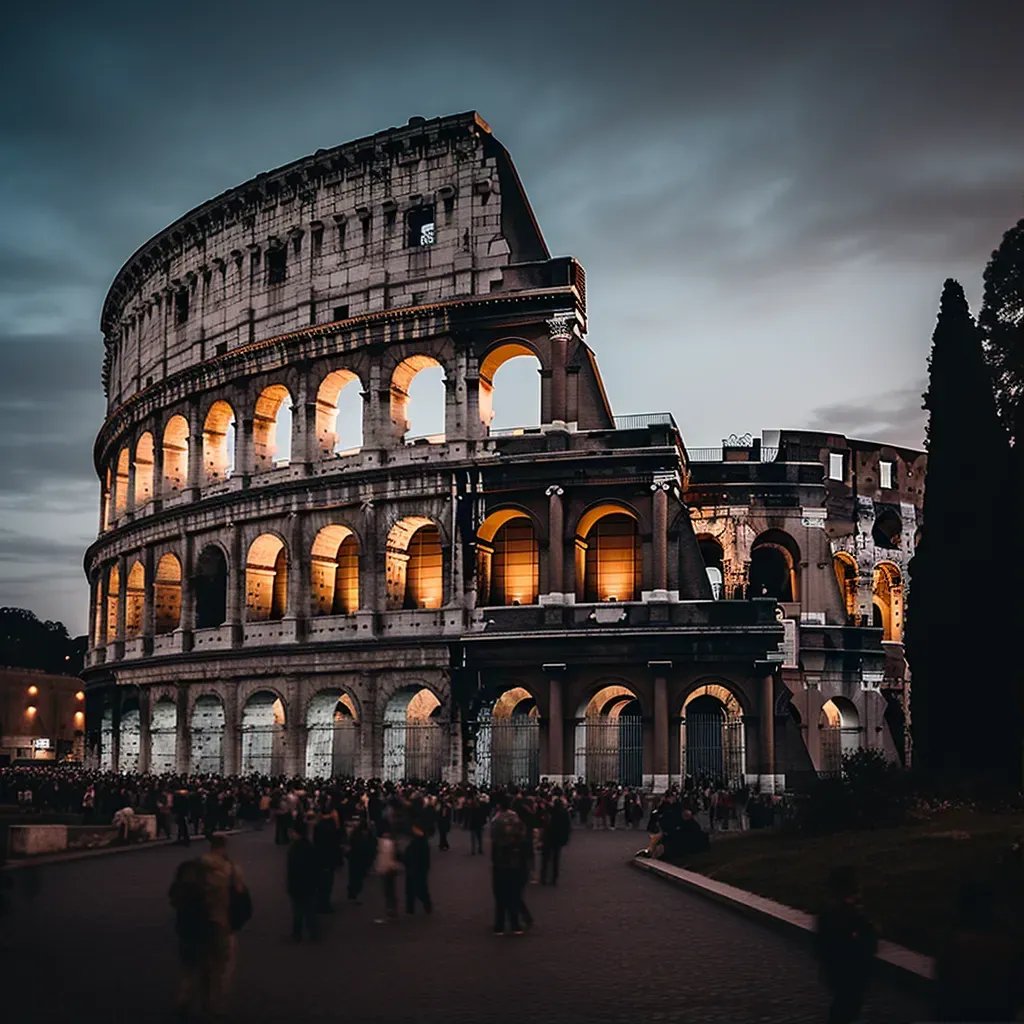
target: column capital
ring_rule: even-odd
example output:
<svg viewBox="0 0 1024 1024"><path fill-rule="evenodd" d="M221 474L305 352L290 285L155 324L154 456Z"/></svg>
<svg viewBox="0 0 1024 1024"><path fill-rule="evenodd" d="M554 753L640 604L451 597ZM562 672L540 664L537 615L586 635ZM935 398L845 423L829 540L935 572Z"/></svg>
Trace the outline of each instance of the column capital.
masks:
<svg viewBox="0 0 1024 1024"><path fill-rule="evenodd" d="M564 490L560 485L554 484L548 487L545 492L546 496L551 497L557 496L560 497L564 494Z"/></svg>
<svg viewBox="0 0 1024 1024"><path fill-rule="evenodd" d="M572 311L557 312L552 318L546 320L549 330L550 337L554 340L567 340L572 337L574 328L576 324L576 314Z"/></svg>
<svg viewBox="0 0 1024 1024"><path fill-rule="evenodd" d="M549 675L564 673L567 667L565 663L548 663L542 665L542 671Z"/></svg>

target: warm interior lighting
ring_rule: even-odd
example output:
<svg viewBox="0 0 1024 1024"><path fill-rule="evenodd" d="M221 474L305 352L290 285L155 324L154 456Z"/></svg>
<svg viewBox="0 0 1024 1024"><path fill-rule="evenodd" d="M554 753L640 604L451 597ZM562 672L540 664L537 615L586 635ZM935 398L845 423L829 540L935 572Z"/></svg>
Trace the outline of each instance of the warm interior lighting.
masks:
<svg viewBox="0 0 1024 1024"><path fill-rule="evenodd" d="M36 696L38 693L38 686L34 685L29 686L27 691L29 696Z"/></svg>
<svg viewBox="0 0 1024 1024"><path fill-rule="evenodd" d="M75 697L76 701L82 701L86 698L84 692L80 690L76 692Z"/></svg>
<svg viewBox="0 0 1024 1024"><path fill-rule="evenodd" d="M37 713L37 708L33 705L29 705L26 709L26 714L31 717Z"/></svg>
<svg viewBox="0 0 1024 1024"><path fill-rule="evenodd" d="M81 725L84 721L84 713L81 711L76 711L74 714L74 721L76 725Z"/></svg>

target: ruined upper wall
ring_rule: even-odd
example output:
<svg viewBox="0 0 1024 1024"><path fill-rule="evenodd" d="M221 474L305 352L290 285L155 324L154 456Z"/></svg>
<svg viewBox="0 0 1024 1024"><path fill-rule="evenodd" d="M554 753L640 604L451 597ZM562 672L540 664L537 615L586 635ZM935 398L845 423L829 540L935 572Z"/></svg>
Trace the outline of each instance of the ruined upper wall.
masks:
<svg viewBox="0 0 1024 1024"><path fill-rule="evenodd" d="M194 209L141 247L118 273L104 304L101 325L105 340L104 383L111 411L141 389L187 367L240 347L316 324L332 323L369 313L534 286L535 273L501 268L549 259L549 253L509 155L475 112L427 121L416 117L405 126L326 150L257 177ZM420 245L427 224L433 224L433 240Z"/></svg>

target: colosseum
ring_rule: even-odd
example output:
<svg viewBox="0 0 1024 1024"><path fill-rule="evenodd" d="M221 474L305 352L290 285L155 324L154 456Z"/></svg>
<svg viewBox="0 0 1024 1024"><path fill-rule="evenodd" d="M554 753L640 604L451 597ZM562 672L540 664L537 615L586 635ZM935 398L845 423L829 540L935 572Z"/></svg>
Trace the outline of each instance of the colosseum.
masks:
<svg viewBox="0 0 1024 1024"><path fill-rule="evenodd" d="M101 491L100 532L84 558L91 591L86 683L87 753L92 764L130 771L248 772L509 782L583 777L663 789L690 773L788 788L838 766L842 753L865 746L904 759L908 679L900 639L907 561L913 552L923 495L924 453L826 434L784 430L727 440L719 449L688 450L670 413L613 414L587 334L585 274L576 259L550 255L510 156L477 113L406 124L308 157L235 187L185 215L140 248L117 274L101 312L108 414L94 446ZM499 370L511 359L528 359L538 370L537 421L501 431L491 428ZM412 383L424 370L435 373L443 433L409 437Z"/></svg>

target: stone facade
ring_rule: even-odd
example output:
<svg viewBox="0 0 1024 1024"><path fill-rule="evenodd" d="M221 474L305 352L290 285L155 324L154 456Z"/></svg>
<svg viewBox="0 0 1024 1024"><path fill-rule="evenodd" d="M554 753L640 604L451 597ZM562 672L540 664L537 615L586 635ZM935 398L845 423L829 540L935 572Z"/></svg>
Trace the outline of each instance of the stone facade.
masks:
<svg viewBox="0 0 1024 1024"><path fill-rule="evenodd" d="M243 184L186 215L140 249L117 275L102 312L108 413L94 448L101 490L100 535L85 556L92 597L86 673L90 751L97 764L137 769L442 777L502 781L539 777L618 777L661 790L688 768L774 784L815 770L791 710L794 691L782 665L785 630L772 595L715 601L694 519L692 463L671 415L613 416L587 336L585 276L576 260L550 256L511 160L482 120L473 113L409 125L317 154ZM540 424L503 432L490 429L496 373L511 358L530 358L538 367ZM409 387L420 370L442 367L444 434L408 438ZM339 407L352 398L360 404L361 438L339 437ZM824 532L813 526L825 571L815 587L838 589ZM873 643L874 631L852 625L849 634ZM743 570L739 542L729 580Z"/></svg>

